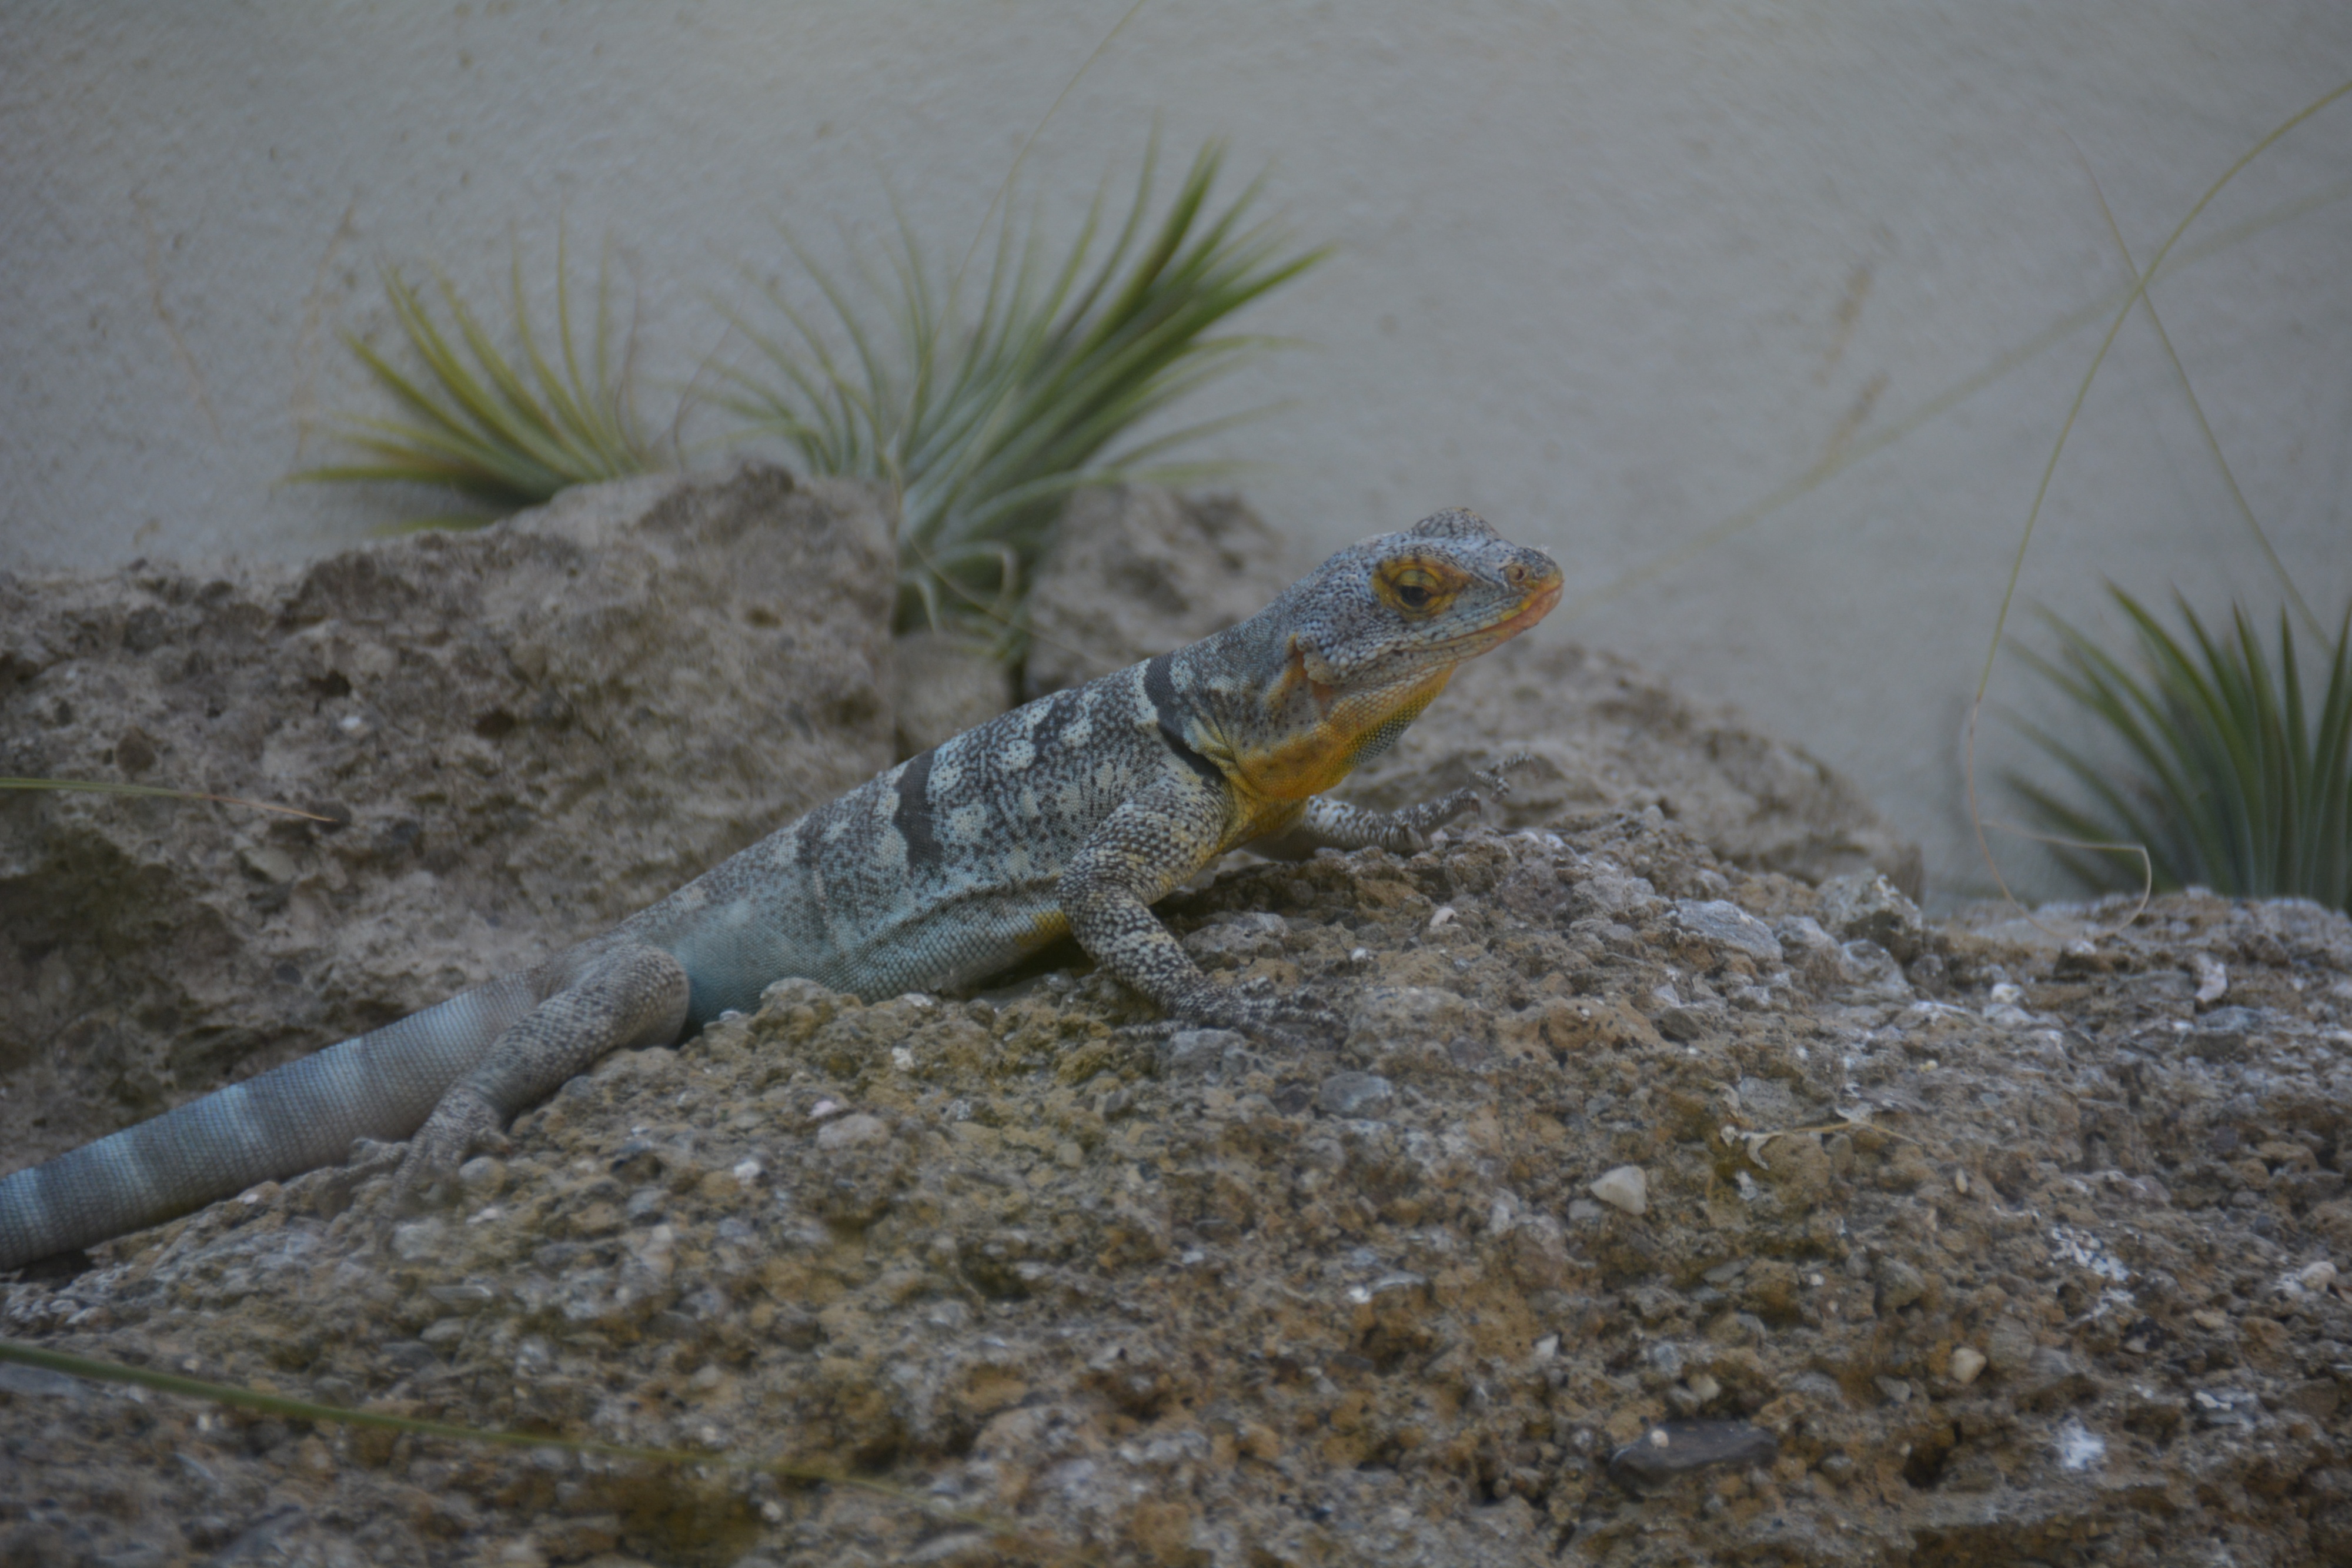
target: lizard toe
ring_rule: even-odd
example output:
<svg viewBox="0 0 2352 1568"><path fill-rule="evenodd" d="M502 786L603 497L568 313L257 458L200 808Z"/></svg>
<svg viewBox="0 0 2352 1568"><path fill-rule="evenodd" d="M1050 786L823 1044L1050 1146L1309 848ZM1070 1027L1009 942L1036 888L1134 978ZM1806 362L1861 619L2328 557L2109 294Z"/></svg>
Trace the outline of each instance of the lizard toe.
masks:
<svg viewBox="0 0 2352 1568"><path fill-rule="evenodd" d="M441 1200L453 1188L458 1167L476 1152L507 1148L499 1111L478 1092L462 1084L451 1089L409 1142L394 1179L393 1212L407 1212Z"/></svg>

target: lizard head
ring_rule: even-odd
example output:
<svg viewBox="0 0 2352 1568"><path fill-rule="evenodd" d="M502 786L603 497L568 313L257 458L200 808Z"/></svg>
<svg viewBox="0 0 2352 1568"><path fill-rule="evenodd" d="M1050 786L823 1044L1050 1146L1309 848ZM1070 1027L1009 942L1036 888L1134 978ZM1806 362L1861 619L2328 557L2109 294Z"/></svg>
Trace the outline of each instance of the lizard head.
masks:
<svg viewBox="0 0 2352 1568"><path fill-rule="evenodd" d="M1546 552L1511 544L1472 512L1450 509L1426 518L1409 530L1376 537L1341 550L1278 597L1267 610L1234 630L1253 643L1245 682L1254 698L1229 728L1234 763L1253 791L1273 800L1297 800L1329 788L1357 764L1385 748L1441 691L1455 666L1500 644L1541 620L1560 598L1562 573Z"/></svg>

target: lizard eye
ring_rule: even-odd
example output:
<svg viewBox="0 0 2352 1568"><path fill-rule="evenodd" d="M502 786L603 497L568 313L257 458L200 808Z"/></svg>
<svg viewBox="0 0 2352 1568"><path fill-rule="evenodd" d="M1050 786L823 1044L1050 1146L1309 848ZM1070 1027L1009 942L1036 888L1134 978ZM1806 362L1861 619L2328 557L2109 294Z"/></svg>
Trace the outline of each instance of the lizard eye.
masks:
<svg viewBox="0 0 2352 1568"><path fill-rule="evenodd" d="M1404 565L1382 572L1376 581L1381 596L1391 607L1414 614L1430 613L1442 608L1450 596L1447 584L1435 573L1422 565Z"/></svg>

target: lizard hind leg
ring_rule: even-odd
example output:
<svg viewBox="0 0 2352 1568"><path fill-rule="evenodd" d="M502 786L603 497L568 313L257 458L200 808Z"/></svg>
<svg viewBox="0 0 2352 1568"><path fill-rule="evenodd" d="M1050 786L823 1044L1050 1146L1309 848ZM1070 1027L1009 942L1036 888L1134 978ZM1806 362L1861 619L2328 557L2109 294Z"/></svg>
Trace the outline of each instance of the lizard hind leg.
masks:
<svg viewBox="0 0 2352 1568"><path fill-rule="evenodd" d="M542 1100L612 1051L671 1043L684 1031L691 984L677 958L658 948L634 944L599 953L492 1040L479 1063L446 1092L410 1142L394 1179L392 1212L398 1213L443 1188L463 1162L475 1153L505 1148L504 1128L515 1114Z"/></svg>

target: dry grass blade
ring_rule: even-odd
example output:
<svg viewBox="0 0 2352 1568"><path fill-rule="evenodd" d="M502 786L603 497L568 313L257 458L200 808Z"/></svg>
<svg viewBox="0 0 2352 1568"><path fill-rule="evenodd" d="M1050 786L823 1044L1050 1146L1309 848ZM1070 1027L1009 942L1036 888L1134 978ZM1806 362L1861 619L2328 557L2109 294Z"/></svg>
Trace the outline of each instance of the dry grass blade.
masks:
<svg viewBox="0 0 2352 1568"><path fill-rule="evenodd" d="M559 239L556 297L558 351L551 360L529 320L520 246L513 253L510 289L517 356L509 356L446 277L434 271L442 312L394 266L382 269L387 299L421 373L410 373L356 336L345 341L399 410L390 417L342 413L333 420L333 433L364 460L303 470L289 477L303 482L403 483L451 489L488 509L480 516L431 518L412 526L477 525L496 515L542 503L564 487L652 471L662 465L659 450L635 413L630 332L614 363L608 256L599 261L593 340L584 356L574 331L566 248Z"/></svg>
<svg viewBox="0 0 2352 1568"><path fill-rule="evenodd" d="M2352 91L2352 80L2345 81L2303 107L2249 148L2206 189L2157 248L2144 271L2126 255L2136 277L2084 374L2061 425L2032 501L1994 621L1983 666L1969 706L1965 730L1963 776L1969 814L1983 860L2005 899L2018 902L1985 836L1985 821L1979 800L1976 758L1979 725L1995 664L2003 645L2010 612L2045 500L2073 427L2080 416L2091 389L2125 322L2154 280L2161 277L2176 246L2202 212L2237 175L2288 133Z"/></svg>
<svg viewBox="0 0 2352 1568"><path fill-rule="evenodd" d="M120 1384L303 1421L362 1427L480 1445L549 1449L652 1465L764 1470L784 1479L856 1489L909 1505L935 1517L977 1526L1010 1542L1023 1540L1013 1524L982 1513L944 1506L939 1500L909 1489L833 1469L774 1460L745 1459L729 1452L654 1448L564 1437L555 1434L471 1427L379 1411L331 1406L250 1388L61 1352L0 1338L0 1361L91 1381Z"/></svg>
<svg viewBox="0 0 2352 1568"><path fill-rule="evenodd" d="M2246 612L2235 609L2226 635L2210 632L2182 600L2178 607L2186 632L2176 634L2122 590L2110 590L2133 627L2137 657L2129 665L2080 631L2049 618L2060 647L2055 660L2026 651L2021 655L2115 744L2126 758L2121 771L2090 750L2038 727L2023 726L2026 735L2076 782L2081 793L2072 800L2015 774L2009 782L2037 819L2058 833L2146 845L2158 888L2200 884L2240 896L2302 895L2337 908L2352 907L2352 607L2341 621L2315 707L2307 693L2290 619L2281 612L2274 657ZM2095 886L2118 886L2117 867L2080 854L2061 852L2071 870Z"/></svg>
<svg viewBox="0 0 2352 1568"><path fill-rule="evenodd" d="M1069 491L1083 486L1146 476L1143 461L1250 416L1234 414L1119 448L1128 432L1276 341L1214 330L1234 313L1316 264L1323 251L1293 252L1273 227L1242 222L1260 189L1255 183L1218 211L1210 200L1223 154L1213 142L1200 152L1171 202L1154 217L1150 155L1131 202L1098 257L1106 205L1099 195L1072 244L1051 258L1036 224L1003 220L994 234L994 259L973 301L952 278L942 287L902 221L898 250L854 293L787 237L796 260L823 297L829 319L814 322L770 287L781 329L734 319L757 352L753 365L720 371L730 389L719 401L755 431L784 438L814 471L885 480L902 492L900 626L956 622L994 632L1014 625L1029 570Z"/></svg>
<svg viewBox="0 0 2352 1568"><path fill-rule="evenodd" d="M125 782L17 778L0 778L0 789L72 791L204 801L232 805L316 821L331 822L333 819L289 807L208 793Z"/></svg>

